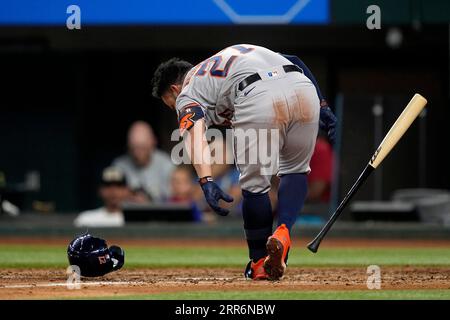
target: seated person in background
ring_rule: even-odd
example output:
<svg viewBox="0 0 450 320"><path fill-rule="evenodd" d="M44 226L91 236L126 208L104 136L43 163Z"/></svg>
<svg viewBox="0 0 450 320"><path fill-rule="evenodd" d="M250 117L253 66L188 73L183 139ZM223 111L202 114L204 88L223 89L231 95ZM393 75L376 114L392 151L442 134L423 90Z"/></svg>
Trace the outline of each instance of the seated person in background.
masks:
<svg viewBox="0 0 450 320"><path fill-rule="evenodd" d="M83 212L78 215L74 222L75 227L120 227L124 225L124 218L121 209L121 204L129 198L130 192L127 186L126 179L123 173L118 169L113 167L109 167L103 170L101 184L99 190L99 194L104 204L104 206L100 208Z"/></svg>
<svg viewBox="0 0 450 320"><path fill-rule="evenodd" d="M330 200L331 187L332 179L333 153L331 145L323 135L319 133L313 154L310 163L311 171L307 178L308 184L308 188L307 201L317 203L328 203Z"/></svg>
<svg viewBox="0 0 450 320"><path fill-rule="evenodd" d="M0 215L4 213L14 217L19 215L20 213L20 209L16 206L7 200L4 195L6 188L6 180L5 175L4 173L0 171Z"/></svg>
<svg viewBox="0 0 450 320"><path fill-rule="evenodd" d="M141 203L152 202L161 202L169 196L169 185L171 174L174 168L170 156L156 148L156 139L150 125L143 121L137 121L132 124L128 133L128 154L121 156L113 161L113 166L119 168L125 173L129 186L133 193L129 200L131 202Z"/></svg>
<svg viewBox="0 0 450 320"><path fill-rule="evenodd" d="M191 205L193 214L193 221L202 221L202 213L197 206L195 202L194 197L195 188L201 189L197 183L194 183L194 177L192 171L189 167L181 165L181 166L176 167L172 174L170 183L171 191L171 195L168 200L169 203L180 203L187 204Z"/></svg>
<svg viewBox="0 0 450 320"><path fill-rule="evenodd" d="M222 202L221 206L228 209L232 212L236 213L240 213L242 196L242 192L239 183L239 172L234 163L234 159L231 142L217 136L210 144L212 155L217 162L213 163L211 167L212 171L212 176L217 185L226 193L233 197L234 201L230 203ZM220 155L222 155L223 159L219 159ZM203 200L203 195L201 192L201 196Z"/></svg>

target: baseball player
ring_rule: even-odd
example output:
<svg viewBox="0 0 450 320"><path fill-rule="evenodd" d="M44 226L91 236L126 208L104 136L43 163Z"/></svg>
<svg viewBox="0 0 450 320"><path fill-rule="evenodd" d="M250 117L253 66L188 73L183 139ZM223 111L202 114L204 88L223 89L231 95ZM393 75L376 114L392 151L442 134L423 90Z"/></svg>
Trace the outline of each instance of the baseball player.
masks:
<svg viewBox="0 0 450 320"><path fill-rule="evenodd" d="M295 56L285 56L260 46L242 44L228 47L194 67L188 62L174 58L162 63L155 72L153 79L153 95L177 112L180 128L184 133L188 152L196 171L207 202L216 213L225 217L229 211L220 207L219 201L233 202L232 198L221 190L211 177L210 152L205 136L206 128L212 125L232 125L235 159L239 172L243 198L242 208L244 224L250 259L245 272L246 277L256 280L278 280L283 276L291 243L290 231L303 205L307 191L306 175L310 172L309 164L314 148L319 126L319 118L323 127L333 140L335 123L334 116L323 99L321 111L320 91L308 68ZM269 197L270 179L274 172L280 177L277 208L278 218L277 229L273 232L273 216ZM270 159L275 159L275 163L270 163L269 168L275 168L275 172L267 170L257 150L262 145L270 145ZM247 161L256 154L258 161ZM201 152L194 152L199 146Z"/></svg>

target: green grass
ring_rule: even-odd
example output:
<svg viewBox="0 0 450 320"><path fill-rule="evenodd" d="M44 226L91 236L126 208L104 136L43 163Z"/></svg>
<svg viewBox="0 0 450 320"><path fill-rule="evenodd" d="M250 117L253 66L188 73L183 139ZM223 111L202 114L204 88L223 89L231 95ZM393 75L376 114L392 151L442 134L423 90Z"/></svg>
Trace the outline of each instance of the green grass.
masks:
<svg viewBox="0 0 450 320"><path fill-rule="evenodd" d="M322 248L317 254L313 254L304 248L295 247L291 252L289 261L291 266L316 267L351 266L367 266L371 264L387 266L399 266L403 265L418 266L435 266L450 267L450 248ZM190 299L216 299L220 300L251 299L349 299L450 299L450 289L438 290L382 290L303 291L270 291L264 288L263 291L201 291L191 290L174 293L142 294L119 295L112 297L95 297L99 299L171 299L175 300ZM243 268L247 261L247 251L244 246L228 247L215 246L207 247L183 247L181 242L179 247L163 247L125 246L126 258L126 268L177 267L236 267ZM57 245L9 245L1 244L0 249L0 268L63 268L67 266L66 247Z"/></svg>
<svg viewBox="0 0 450 320"><path fill-rule="evenodd" d="M204 300L300 300L314 300L318 299L325 300L397 300L410 300L439 299L450 300L450 290L357 290L352 291L250 291L246 292L238 291L196 291L173 293L154 294L132 295L121 295L113 297L98 297L98 299L113 299L136 300L195 300L199 299Z"/></svg>
<svg viewBox="0 0 450 320"><path fill-rule="evenodd" d="M317 254L313 254L303 248L293 248L290 254L289 262L291 266L355 266L375 264L380 265L392 265L450 266L450 248L329 248L321 249ZM247 250L243 247L204 247L200 248L190 247L183 247L143 247L139 246L125 247L127 268L156 267L242 267L247 261ZM20 245L0 245L0 267L5 268L56 268L67 266L66 247L62 246Z"/></svg>

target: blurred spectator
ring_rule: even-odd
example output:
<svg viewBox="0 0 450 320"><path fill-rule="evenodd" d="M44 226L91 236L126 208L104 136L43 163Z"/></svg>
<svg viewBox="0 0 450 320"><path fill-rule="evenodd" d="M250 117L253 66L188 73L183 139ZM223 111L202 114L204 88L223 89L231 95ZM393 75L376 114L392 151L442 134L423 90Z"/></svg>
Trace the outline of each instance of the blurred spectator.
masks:
<svg viewBox="0 0 450 320"><path fill-rule="evenodd" d="M118 168L110 167L103 170L101 185L99 189L99 194L104 204L104 206L100 208L83 212L78 215L74 222L76 227L119 227L124 225L124 217L121 208L121 204L128 199L130 195L130 191L127 185L127 181L124 174Z"/></svg>
<svg viewBox="0 0 450 320"><path fill-rule="evenodd" d="M308 189L307 200L310 202L317 202L328 203L330 199L332 176L333 154L332 147L325 137L320 134L319 135L316 142L315 149L310 162L311 171L308 177Z"/></svg>
<svg viewBox="0 0 450 320"><path fill-rule="evenodd" d="M4 173L0 171L0 214L4 213L12 217L17 217L20 213L20 209L12 203L6 199L4 198L4 194L6 187L6 180L5 175Z"/></svg>
<svg viewBox="0 0 450 320"><path fill-rule="evenodd" d="M277 205L278 201L278 191L280 180L280 179L278 176L274 175L271 179L271 188L269 192L269 196L271 203L273 213L274 212L276 212Z"/></svg>
<svg viewBox="0 0 450 320"><path fill-rule="evenodd" d="M216 161L212 166L212 176L219 187L225 192L233 197L234 201L231 203L221 202L221 206L228 209L232 212L240 212L241 202L242 196L241 189L239 185L239 172L234 163L234 159L231 142L217 136L210 144L210 147L212 151L212 155ZM219 159L221 155L223 159Z"/></svg>
<svg viewBox="0 0 450 320"><path fill-rule="evenodd" d="M2 199L2 195L0 193L0 214L4 213L12 217L16 217L19 216L20 212L20 209L12 203L5 199Z"/></svg>
<svg viewBox="0 0 450 320"><path fill-rule="evenodd" d="M145 203L148 202L161 202L169 196L169 186L171 174L174 168L170 156L156 148L157 143L152 129L150 125L143 121L137 121L131 125L128 134L128 154L121 156L113 161L113 166L119 168L125 173L129 186L133 192L129 200L131 202Z"/></svg>
<svg viewBox="0 0 450 320"><path fill-rule="evenodd" d="M178 166L173 172L171 178L170 184L171 190L171 195L169 199L169 203L179 203L190 204L192 207L193 217L194 221L202 221L202 214L195 202L194 198L195 188L199 188L198 184L194 183L193 172L189 167L185 166Z"/></svg>

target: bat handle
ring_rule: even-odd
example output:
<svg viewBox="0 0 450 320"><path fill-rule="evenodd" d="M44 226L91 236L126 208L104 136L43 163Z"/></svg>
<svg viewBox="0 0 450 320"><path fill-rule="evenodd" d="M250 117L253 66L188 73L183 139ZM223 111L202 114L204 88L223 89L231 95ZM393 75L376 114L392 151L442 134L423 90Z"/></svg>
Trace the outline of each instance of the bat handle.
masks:
<svg viewBox="0 0 450 320"><path fill-rule="evenodd" d="M344 198L344 199L336 210L327 222L314 239L309 243L307 247L311 252L316 253L323 239L339 216L346 204L350 197L349 197Z"/></svg>
<svg viewBox="0 0 450 320"><path fill-rule="evenodd" d="M308 244L307 248L312 252L315 253L318 251L318 248L323 238L324 237L319 234Z"/></svg>
<svg viewBox="0 0 450 320"><path fill-rule="evenodd" d="M338 207L335 211L331 216L325 225L320 231L316 237L309 243L307 247L311 252L315 253L317 252L321 242L330 229L342 212L347 204L357 191L362 184L367 178L374 169L369 163L360 175L357 180L354 184L341 202Z"/></svg>

